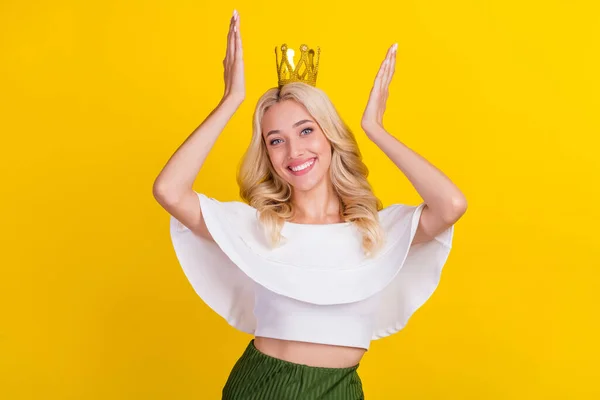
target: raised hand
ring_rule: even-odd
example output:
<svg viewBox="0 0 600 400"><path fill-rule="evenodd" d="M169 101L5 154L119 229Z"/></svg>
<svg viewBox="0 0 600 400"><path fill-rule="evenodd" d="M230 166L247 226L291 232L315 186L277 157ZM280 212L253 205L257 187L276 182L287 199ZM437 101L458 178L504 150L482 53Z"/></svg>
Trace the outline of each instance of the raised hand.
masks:
<svg viewBox="0 0 600 400"><path fill-rule="evenodd" d="M397 44L393 44L388 50L386 56L381 65L375 79L374 84L371 90L368 102L361 120L361 126L367 134L375 129L383 127L383 116L385 112L387 99L389 92L389 85L392 79L395 69Z"/></svg>
<svg viewBox="0 0 600 400"><path fill-rule="evenodd" d="M242 44L240 30L240 20L238 12L234 10L230 23L227 39L227 46L226 55L223 61L224 71L224 77L225 89L223 98L231 98L241 103L245 97L245 81Z"/></svg>

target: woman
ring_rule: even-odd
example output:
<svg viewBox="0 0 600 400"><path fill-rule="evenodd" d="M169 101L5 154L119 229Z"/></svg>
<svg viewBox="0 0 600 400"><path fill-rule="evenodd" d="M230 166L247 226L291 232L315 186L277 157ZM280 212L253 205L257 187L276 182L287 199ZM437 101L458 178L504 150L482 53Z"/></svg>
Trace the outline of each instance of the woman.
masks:
<svg viewBox="0 0 600 400"><path fill-rule="evenodd" d="M384 130L382 122L390 81L394 73L396 46L391 46L376 76L361 123L368 137L401 169L425 201L417 207L395 204L383 209L371 189L354 136L337 113L327 96L312 84L299 81L282 84L265 92L255 107L252 140L241 166L238 181L243 202L221 202L194 191L191 186L218 136L245 98L245 89L239 15L235 11L230 23L224 68L225 92L218 106L175 152L156 180L153 190L155 198L170 214L173 245L186 276L202 299L231 325L254 336L232 370L223 390L223 399L364 399L357 368L371 341L397 332L434 291L450 250L454 223L466 212L466 201L462 193L444 174Z"/></svg>

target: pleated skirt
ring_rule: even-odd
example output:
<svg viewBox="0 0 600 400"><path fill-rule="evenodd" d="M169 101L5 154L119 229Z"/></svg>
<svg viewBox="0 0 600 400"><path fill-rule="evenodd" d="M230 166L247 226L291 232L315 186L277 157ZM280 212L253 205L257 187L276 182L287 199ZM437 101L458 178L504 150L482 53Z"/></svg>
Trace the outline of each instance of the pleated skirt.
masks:
<svg viewBox="0 0 600 400"><path fill-rule="evenodd" d="M234 366L222 391L222 400L357 400L363 400L364 396L362 388L362 383L357 372L358 365L346 368L336 368L314 367L290 362L269 356L256 349L253 338Z"/></svg>

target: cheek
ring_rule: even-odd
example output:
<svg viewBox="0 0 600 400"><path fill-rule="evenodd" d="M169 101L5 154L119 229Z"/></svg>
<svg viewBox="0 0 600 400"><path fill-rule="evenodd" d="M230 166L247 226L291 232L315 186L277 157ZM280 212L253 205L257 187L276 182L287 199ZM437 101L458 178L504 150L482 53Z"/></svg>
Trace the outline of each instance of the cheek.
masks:
<svg viewBox="0 0 600 400"><path fill-rule="evenodd" d="M328 168L330 167L332 159L332 156L329 149L325 149L325 150L322 157L319 159L323 160L323 164Z"/></svg>
<svg viewBox="0 0 600 400"><path fill-rule="evenodd" d="M330 166L332 158L331 149L329 142L325 141L326 142L320 143L320 144L318 152L319 152L319 158L323 167L327 170Z"/></svg>
<svg viewBox="0 0 600 400"><path fill-rule="evenodd" d="M281 166L283 158L282 152L271 149L269 150L268 151L269 158L270 160L272 165L276 170L281 168Z"/></svg>
<svg viewBox="0 0 600 400"><path fill-rule="evenodd" d="M330 158L331 156L331 147L328 141L326 140L320 140L318 144L318 151L322 157Z"/></svg>

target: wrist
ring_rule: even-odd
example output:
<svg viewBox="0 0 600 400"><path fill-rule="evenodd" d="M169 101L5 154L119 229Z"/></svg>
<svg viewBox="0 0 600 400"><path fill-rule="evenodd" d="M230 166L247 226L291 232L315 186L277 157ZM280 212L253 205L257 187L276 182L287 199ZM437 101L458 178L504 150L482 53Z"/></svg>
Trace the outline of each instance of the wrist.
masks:
<svg viewBox="0 0 600 400"><path fill-rule="evenodd" d="M230 93L223 96L221 100L220 104L225 104L229 106L232 106L236 108L240 106L243 102L244 100L244 96Z"/></svg>
<svg viewBox="0 0 600 400"><path fill-rule="evenodd" d="M387 134L387 132L381 125L374 123L372 124L363 124L362 127L366 134L370 139L386 134Z"/></svg>

